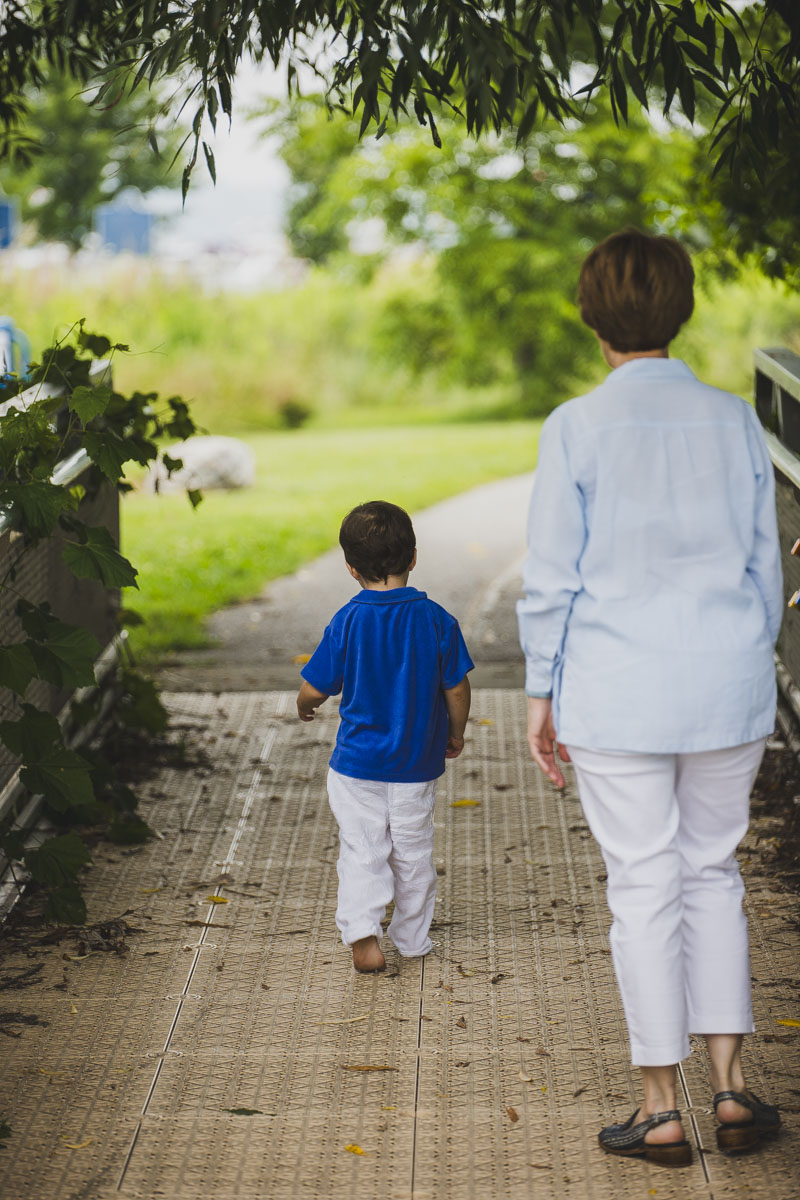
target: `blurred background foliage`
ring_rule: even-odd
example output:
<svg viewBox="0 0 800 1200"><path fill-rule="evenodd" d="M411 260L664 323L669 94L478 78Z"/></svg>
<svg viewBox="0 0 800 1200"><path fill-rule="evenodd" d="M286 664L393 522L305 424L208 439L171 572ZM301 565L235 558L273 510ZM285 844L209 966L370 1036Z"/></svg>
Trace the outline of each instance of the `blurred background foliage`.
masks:
<svg viewBox="0 0 800 1200"><path fill-rule="evenodd" d="M130 78L124 76L99 104L94 102L98 88L83 85L68 73L49 67L40 86L29 89L24 128L37 150L27 158L0 162L0 190L19 198L22 216L39 240L62 242L77 251L92 228L94 208L130 187L144 194L158 187L178 186L180 172L169 168L182 140L180 125L165 115L156 90L130 88Z"/></svg>

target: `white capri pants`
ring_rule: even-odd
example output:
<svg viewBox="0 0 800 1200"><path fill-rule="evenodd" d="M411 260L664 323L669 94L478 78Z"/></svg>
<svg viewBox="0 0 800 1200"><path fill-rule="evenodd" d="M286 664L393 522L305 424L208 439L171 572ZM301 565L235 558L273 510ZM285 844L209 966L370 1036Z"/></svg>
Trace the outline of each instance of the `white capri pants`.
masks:
<svg viewBox="0 0 800 1200"><path fill-rule="evenodd" d="M609 941L629 1032L633 1065L654 1066L675 1064L689 1054L689 1034L742 1033L753 1032L747 923L742 905L744 888L734 853L748 827L750 794L766 744L763 739L728 749L684 754L625 754L567 747L575 768L582 807L591 830L602 851L608 874L607 899L613 917Z"/></svg>
<svg viewBox="0 0 800 1200"><path fill-rule="evenodd" d="M436 780L419 783L391 783L350 778L330 769L327 782L330 806L339 828L340 850L337 866L339 882L336 922L345 946L372 935L382 937L381 923L388 903L394 899L394 913L387 933L403 957L425 956L433 947L428 932L433 917L437 880L433 857L433 816Z"/></svg>

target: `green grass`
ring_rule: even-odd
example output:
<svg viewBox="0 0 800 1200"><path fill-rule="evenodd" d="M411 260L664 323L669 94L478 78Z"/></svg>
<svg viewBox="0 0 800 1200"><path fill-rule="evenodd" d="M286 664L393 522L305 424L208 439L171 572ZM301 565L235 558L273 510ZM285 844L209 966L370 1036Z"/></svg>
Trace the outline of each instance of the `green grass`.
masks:
<svg viewBox="0 0 800 1200"><path fill-rule="evenodd" d="M336 543L341 517L355 504L373 498L389 499L413 511L483 482L534 468L541 422L514 422L345 431L305 431L255 435L247 439L257 457L258 482L253 488L234 492L209 492L198 510L192 511L184 495L156 496L133 492L122 504L123 550L140 571L140 592L126 591L125 603L145 616L147 625L133 630L133 646L141 660L153 661L175 649L208 645L203 620L218 607L255 596L269 580L292 571Z"/></svg>

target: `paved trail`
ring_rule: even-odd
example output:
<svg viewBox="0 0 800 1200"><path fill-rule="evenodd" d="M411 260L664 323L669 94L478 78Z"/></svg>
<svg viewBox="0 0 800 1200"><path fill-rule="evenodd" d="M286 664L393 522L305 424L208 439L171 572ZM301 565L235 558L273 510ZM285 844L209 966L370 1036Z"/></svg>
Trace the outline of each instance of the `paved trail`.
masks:
<svg viewBox="0 0 800 1200"><path fill-rule="evenodd" d="M514 605L518 595L528 505L533 476L526 473L480 486L414 515L420 561L409 582L422 589L459 619L478 669L472 675L473 686L522 687L524 675L518 643ZM275 580L258 599L220 611L210 620L209 629L217 644L208 650L188 653L170 661L158 674L161 685L171 691L247 691L294 687L299 671L293 657L312 652L332 613L353 595L354 586L337 547L290 576Z"/></svg>

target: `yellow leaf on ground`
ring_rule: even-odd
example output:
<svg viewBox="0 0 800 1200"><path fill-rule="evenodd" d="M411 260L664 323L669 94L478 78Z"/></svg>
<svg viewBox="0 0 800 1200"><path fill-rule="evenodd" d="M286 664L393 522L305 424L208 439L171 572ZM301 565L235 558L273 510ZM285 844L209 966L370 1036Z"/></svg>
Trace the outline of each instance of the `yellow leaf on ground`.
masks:
<svg viewBox="0 0 800 1200"><path fill-rule="evenodd" d="M74 1004L71 1004L70 1011L70 1015L77 1015L78 1011Z"/></svg>
<svg viewBox="0 0 800 1200"><path fill-rule="evenodd" d="M791 1018L785 1019L777 1019L777 1023L783 1026L796 1028L800 1028L800 1020Z"/></svg>
<svg viewBox="0 0 800 1200"><path fill-rule="evenodd" d="M451 802L451 807L457 807L455 808L481 806L481 801L469 798L464 798Z"/></svg>
<svg viewBox="0 0 800 1200"><path fill-rule="evenodd" d="M65 1140L65 1135L61 1135L64 1148L68 1148L74 1150L86 1148L93 1141L92 1136L80 1143L72 1143Z"/></svg>
<svg viewBox="0 0 800 1200"><path fill-rule="evenodd" d="M366 1153L360 1146L353 1144L348 1144L343 1148L349 1152L356 1155L363 1155Z"/></svg>
<svg viewBox="0 0 800 1200"><path fill-rule="evenodd" d="M311 654L302 653L293 656L291 660L294 664L299 665L303 665L310 661L311 658Z"/></svg>
<svg viewBox="0 0 800 1200"><path fill-rule="evenodd" d="M512 1107L507 1107L506 1112L511 1122L515 1123L519 1120L519 1116L516 1110Z"/></svg>
<svg viewBox="0 0 800 1200"><path fill-rule="evenodd" d="M491 719L486 718L478 720L478 724L484 726L492 726L495 722Z"/></svg>
<svg viewBox="0 0 800 1200"><path fill-rule="evenodd" d="M140 888L139 891L143 894L155 894L161 891L163 889L160 887L153 888Z"/></svg>
<svg viewBox="0 0 800 1200"><path fill-rule="evenodd" d="M397 1106L382 1106L380 1111L397 1111Z"/></svg>
<svg viewBox="0 0 800 1200"><path fill-rule="evenodd" d="M228 899L221 896L214 894L216 895L210 895L205 898L208 902L215 904L225 904L230 903Z"/></svg>

